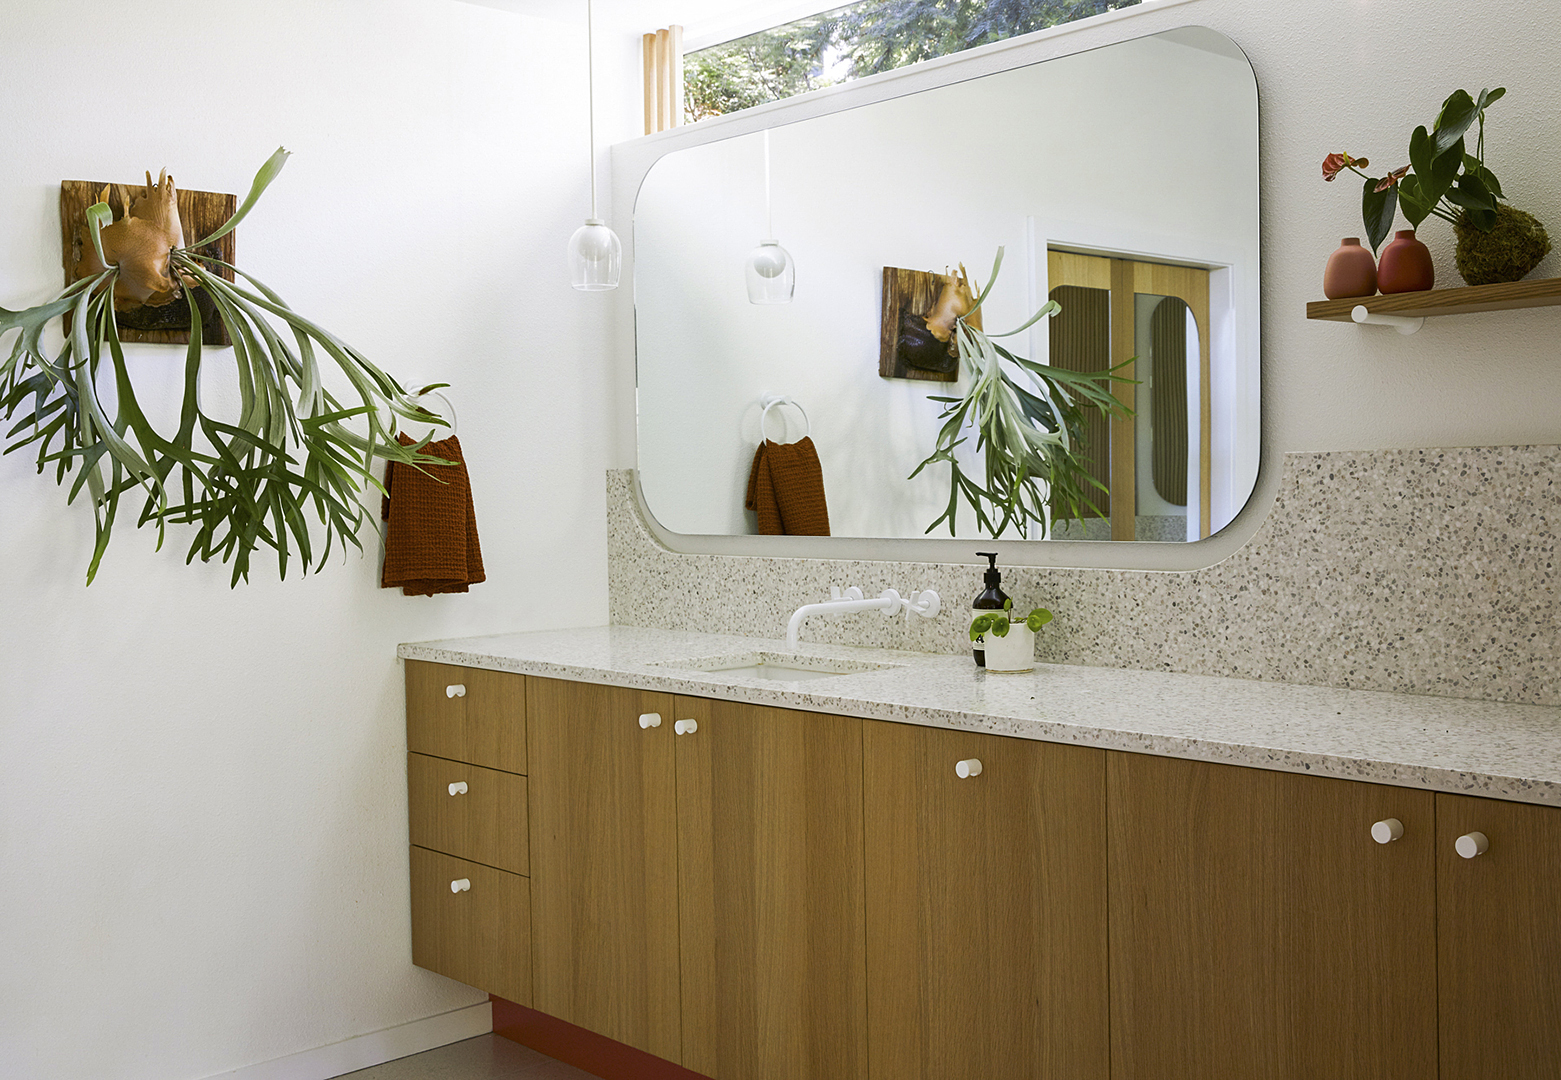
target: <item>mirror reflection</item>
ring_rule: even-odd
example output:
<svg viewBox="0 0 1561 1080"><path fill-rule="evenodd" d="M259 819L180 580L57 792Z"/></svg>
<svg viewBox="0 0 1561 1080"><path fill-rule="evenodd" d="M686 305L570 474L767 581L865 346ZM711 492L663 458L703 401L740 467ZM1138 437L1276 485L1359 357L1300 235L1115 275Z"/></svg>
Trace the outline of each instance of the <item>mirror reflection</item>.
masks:
<svg viewBox="0 0 1561 1080"><path fill-rule="evenodd" d="M643 182L634 215L640 483L650 512L673 533L733 535L767 532L863 537L992 536L1080 540L1191 541L1214 534L1236 515L1256 484L1259 441L1257 102L1251 67L1229 39L1203 28L1185 28L673 152L656 161ZM986 347L1008 350L997 366L1012 385L1012 414L1032 428L1006 443L975 410L949 460L916 468L934 454L951 400L980 389ZM1028 475L1032 515L1005 520L990 501L984 524L955 481L986 487L992 450L1034 437L1042 443ZM1048 486L1043 468L1062 446L1083 480L1074 499L1064 477ZM777 248L786 255L784 289L754 278ZM1099 386L1109 407L1079 407L1068 387ZM1051 300L1054 313L1023 326Z"/></svg>

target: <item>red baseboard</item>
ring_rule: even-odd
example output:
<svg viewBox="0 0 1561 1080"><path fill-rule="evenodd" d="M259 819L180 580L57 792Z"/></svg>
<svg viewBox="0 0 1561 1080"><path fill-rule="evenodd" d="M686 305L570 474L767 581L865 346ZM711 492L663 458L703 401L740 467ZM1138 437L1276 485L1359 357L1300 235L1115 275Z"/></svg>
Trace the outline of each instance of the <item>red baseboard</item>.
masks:
<svg viewBox="0 0 1561 1080"><path fill-rule="evenodd" d="M591 1032L559 1019L490 994L494 1033L522 1044L606 1080L710 1080L704 1076L630 1046Z"/></svg>

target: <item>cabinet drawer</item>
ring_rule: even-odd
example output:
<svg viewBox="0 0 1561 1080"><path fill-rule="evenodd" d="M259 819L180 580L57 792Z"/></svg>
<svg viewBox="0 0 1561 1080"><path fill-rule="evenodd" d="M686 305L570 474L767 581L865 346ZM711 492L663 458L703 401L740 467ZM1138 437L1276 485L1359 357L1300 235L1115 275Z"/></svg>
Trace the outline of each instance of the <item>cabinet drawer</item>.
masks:
<svg viewBox="0 0 1561 1080"><path fill-rule="evenodd" d="M412 844L522 875L528 874L527 778L518 775L413 753L408 755L409 827Z"/></svg>
<svg viewBox="0 0 1561 1080"><path fill-rule="evenodd" d="M408 660L405 665L408 750L519 774L526 774L525 678L516 674Z"/></svg>
<svg viewBox="0 0 1561 1080"><path fill-rule="evenodd" d="M522 1005L531 1005L530 910L529 881L524 877L413 846L410 853L413 963ZM453 892L452 883L469 882L469 888Z"/></svg>

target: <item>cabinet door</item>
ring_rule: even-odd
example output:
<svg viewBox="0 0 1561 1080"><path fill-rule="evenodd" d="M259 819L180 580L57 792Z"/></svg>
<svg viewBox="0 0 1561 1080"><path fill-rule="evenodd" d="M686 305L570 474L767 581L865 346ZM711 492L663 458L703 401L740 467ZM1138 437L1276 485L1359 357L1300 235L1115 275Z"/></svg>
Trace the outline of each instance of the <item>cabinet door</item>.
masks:
<svg viewBox="0 0 1561 1080"><path fill-rule="evenodd" d="M862 720L740 704L679 697L675 717L698 725L676 736L684 1067L722 1080L857 1080L866 1076L866 1007L863 884Z"/></svg>
<svg viewBox="0 0 1561 1080"><path fill-rule="evenodd" d="M1434 1080L1437 1070L1432 795L1425 791L1114 752L1109 762L1112 1080L1317 1080ZM1402 823L1403 837L1385 845L1373 841L1372 824L1391 817Z"/></svg>
<svg viewBox="0 0 1561 1080"><path fill-rule="evenodd" d="M534 1008L675 1063L680 1057L676 804L672 695L530 677L528 681ZM641 728L641 714L658 714L661 726Z"/></svg>
<svg viewBox="0 0 1561 1080"><path fill-rule="evenodd" d="M1437 796L1437 868L1442 1080L1537 1080L1556 1077L1561 1061L1561 820L1561 809L1442 794ZM1484 834L1489 846L1474 858L1464 858L1454 849L1457 838L1476 832Z"/></svg>
<svg viewBox="0 0 1561 1080"><path fill-rule="evenodd" d="M412 948L414 964L523 1005L531 1005L529 889L524 877L414 846L410 848Z"/></svg>
<svg viewBox="0 0 1561 1080"><path fill-rule="evenodd" d="M405 669L408 737L409 751L521 774L527 773L524 675L408 660Z"/></svg>
<svg viewBox="0 0 1561 1080"><path fill-rule="evenodd" d="M864 722L867 892L869 1057L873 1080L1104 1080L1108 1070L1104 751L872 721ZM981 761L979 776L959 777L955 765L972 759Z"/></svg>

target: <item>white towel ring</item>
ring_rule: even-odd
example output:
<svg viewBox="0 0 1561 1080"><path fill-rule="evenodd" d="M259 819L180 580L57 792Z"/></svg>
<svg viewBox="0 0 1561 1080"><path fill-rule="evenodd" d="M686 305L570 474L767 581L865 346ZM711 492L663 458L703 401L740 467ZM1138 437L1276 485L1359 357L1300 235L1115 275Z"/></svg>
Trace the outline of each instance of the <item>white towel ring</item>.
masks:
<svg viewBox="0 0 1561 1080"><path fill-rule="evenodd" d="M448 428L433 426L429 432L429 438L436 440L454 436L458 429L458 419L454 405L447 395L438 390L426 390L407 395L407 401L420 405L423 398L430 397L436 397L445 405L449 422Z"/></svg>
<svg viewBox="0 0 1561 1080"><path fill-rule="evenodd" d="M784 395L767 395L761 398L762 407L760 426L761 440L768 441L768 437L764 430L764 425L770 410L779 405L790 405L798 409L802 416L806 425L804 437L811 437L811 421L803 407L793 399Z"/></svg>

